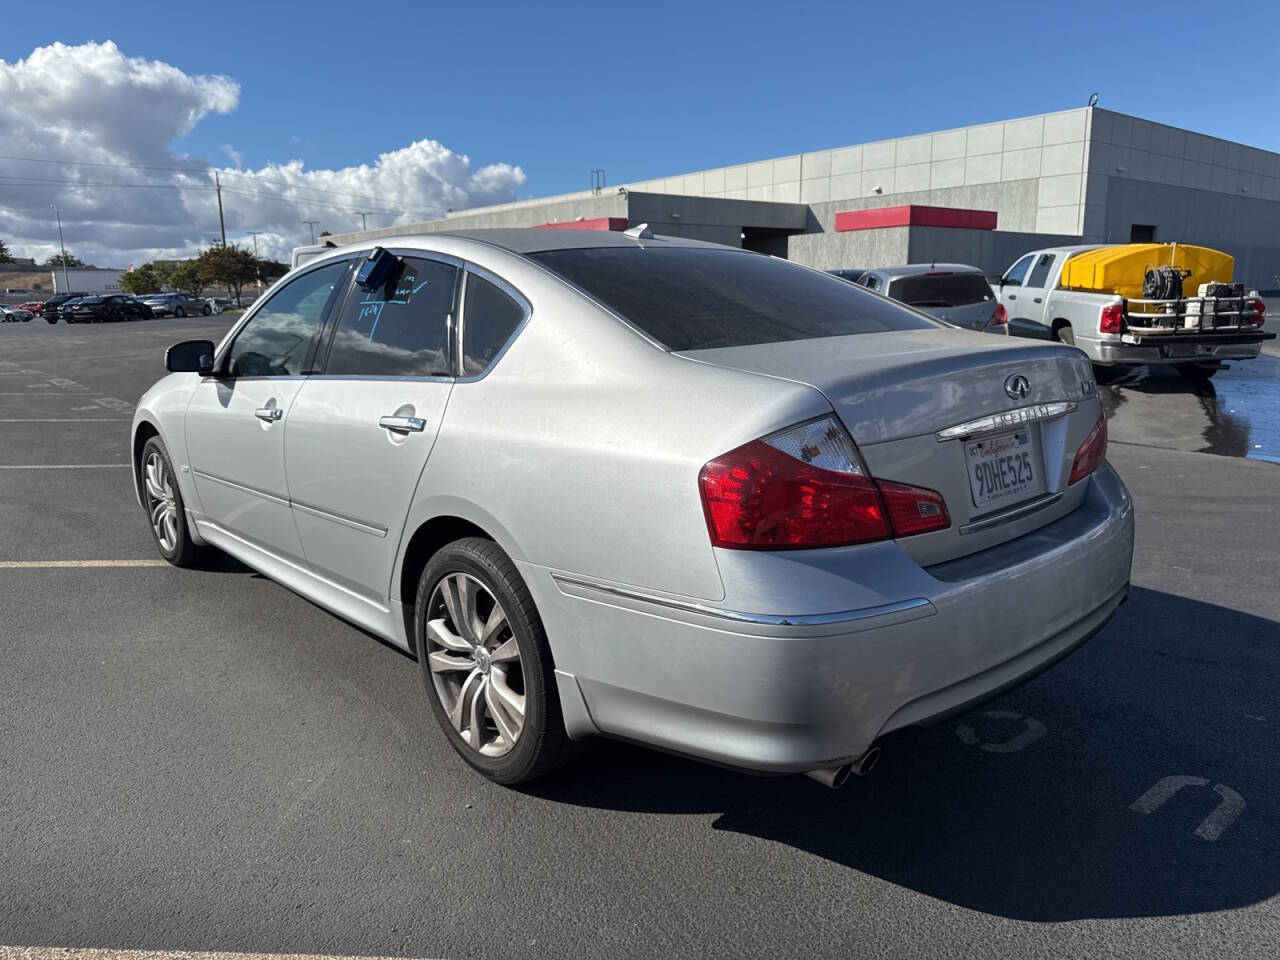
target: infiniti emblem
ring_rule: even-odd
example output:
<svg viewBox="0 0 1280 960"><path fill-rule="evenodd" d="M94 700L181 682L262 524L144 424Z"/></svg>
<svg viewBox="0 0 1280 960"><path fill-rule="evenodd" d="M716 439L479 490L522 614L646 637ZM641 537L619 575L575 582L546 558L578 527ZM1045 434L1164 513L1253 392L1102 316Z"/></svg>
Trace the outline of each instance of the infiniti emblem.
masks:
<svg viewBox="0 0 1280 960"><path fill-rule="evenodd" d="M1027 378L1020 374L1015 374L1008 377L1004 383L1004 390L1009 397L1016 400L1024 399L1028 396L1030 389L1030 384Z"/></svg>

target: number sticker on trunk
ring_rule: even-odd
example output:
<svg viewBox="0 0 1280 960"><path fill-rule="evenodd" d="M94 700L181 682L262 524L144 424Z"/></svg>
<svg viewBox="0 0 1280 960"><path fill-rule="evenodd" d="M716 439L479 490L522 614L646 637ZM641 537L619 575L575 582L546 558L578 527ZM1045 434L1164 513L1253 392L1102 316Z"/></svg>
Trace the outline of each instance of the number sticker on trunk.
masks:
<svg viewBox="0 0 1280 960"><path fill-rule="evenodd" d="M1015 432L968 443L964 446L973 502L978 507L1012 505L1044 491L1043 463L1032 430L1020 430Z"/></svg>

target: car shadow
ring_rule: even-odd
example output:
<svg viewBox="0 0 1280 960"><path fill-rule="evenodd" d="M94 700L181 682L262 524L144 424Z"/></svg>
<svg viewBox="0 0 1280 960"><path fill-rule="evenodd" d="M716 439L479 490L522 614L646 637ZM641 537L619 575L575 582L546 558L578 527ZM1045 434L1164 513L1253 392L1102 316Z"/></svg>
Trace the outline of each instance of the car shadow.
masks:
<svg viewBox="0 0 1280 960"><path fill-rule="evenodd" d="M1280 706L1274 678L1280 674L1280 628L1272 621L1152 590L1136 588L1109 626L1071 658L1028 684L962 717L931 728L900 732L885 739L880 766L835 793L804 777L757 778L618 743L603 743L593 755L561 775L529 785L528 793L562 803L652 814L718 814L712 828L780 843L960 907L1018 920L1049 922L1089 918L1164 916L1231 909L1264 901L1280 892L1280 823L1272 799L1280 772L1274 725Z"/></svg>
<svg viewBox="0 0 1280 960"><path fill-rule="evenodd" d="M1240 392L1241 384L1231 381L1189 380L1172 369L1153 365L1137 367L1099 386L1099 396L1108 419L1110 435L1118 442L1131 442L1233 457L1248 456L1253 426L1249 416L1236 414L1233 403L1226 401Z"/></svg>

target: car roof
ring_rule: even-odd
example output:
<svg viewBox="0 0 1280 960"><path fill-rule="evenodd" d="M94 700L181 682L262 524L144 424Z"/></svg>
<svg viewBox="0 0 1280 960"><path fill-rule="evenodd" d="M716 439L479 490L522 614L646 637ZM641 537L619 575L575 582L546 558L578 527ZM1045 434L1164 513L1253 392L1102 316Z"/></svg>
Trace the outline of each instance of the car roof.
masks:
<svg viewBox="0 0 1280 960"><path fill-rule="evenodd" d="M380 237L373 241L367 240L326 251L326 255L345 250L368 249L372 242L381 247L415 246L429 242L432 237L446 237L473 241L497 247L522 255L568 249L607 248L662 247L701 247L711 249L725 249L725 245L690 239L656 235L640 240L617 231L564 228L530 227L526 228L494 228L452 231L435 231ZM306 263L318 262L320 258Z"/></svg>
<svg viewBox="0 0 1280 960"><path fill-rule="evenodd" d="M871 269L866 273L873 273L888 279L895 279L904 277L925 275L931 273L959 273L974 274L986 277L981 269L972 265L955 263L929 263L925 264L913 264Z"/></svg>

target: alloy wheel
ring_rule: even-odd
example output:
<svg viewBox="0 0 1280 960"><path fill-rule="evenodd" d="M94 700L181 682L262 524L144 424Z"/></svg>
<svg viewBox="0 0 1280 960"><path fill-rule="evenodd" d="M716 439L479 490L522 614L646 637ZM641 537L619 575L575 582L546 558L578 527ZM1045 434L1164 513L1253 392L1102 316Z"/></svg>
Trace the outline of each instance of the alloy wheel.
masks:
<svg viewBox="0 0 1280 960"><path fill-rule="evenodd" d="M170 476L163 457L158 450L151 450L144 461L144 485L147 501L147 507L154 533L161 548L166 554L174 552L178 542L177 519L177 506Z"/></svg>
<svg viewBox="0 0 1280 960"><path fill-rule="evenodd" d="M514 748L524 726L526 688L519 647L503 607L491 591L477 578L462 572L446 574L434 588L427 609L425 629L425 651L434 689L453 728L469 747L485 757L502 757Z"/></svg>

